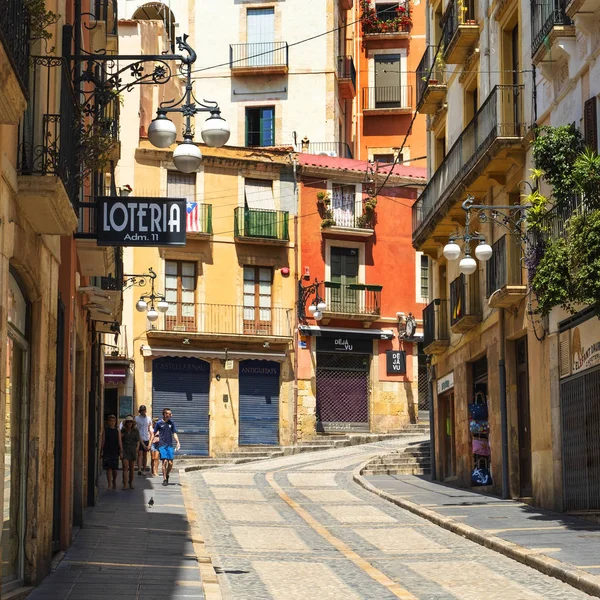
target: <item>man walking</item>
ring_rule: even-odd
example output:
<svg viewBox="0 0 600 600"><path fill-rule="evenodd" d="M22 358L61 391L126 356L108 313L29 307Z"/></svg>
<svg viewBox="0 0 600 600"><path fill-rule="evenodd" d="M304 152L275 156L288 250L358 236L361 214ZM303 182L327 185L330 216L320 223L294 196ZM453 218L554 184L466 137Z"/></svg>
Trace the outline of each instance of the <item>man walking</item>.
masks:
<svg viewBox="0 0 600 600"><path fill-rule="evenodd" d="M159 433L159 451L162 462L163 478L162 486L167 486L169 481L169 475L173 467L174 452L180 450L180 443L178 438L176 426L172 420L172 412L170 408L165 408L162 413L164 418L159 420L154 427L154 433ZM175 449L173 446L173 441L175 441Z"/></svg>
<svg viewBox="0 0 600 600"><path fill-rule="evenodd" d="M139 408L139 414L135 418L141 441L137 458L138 476L142 475L142 473L148 470L147 464L152 434L152 418L146 415L147 410L145 405L141 405Z"/></svg>

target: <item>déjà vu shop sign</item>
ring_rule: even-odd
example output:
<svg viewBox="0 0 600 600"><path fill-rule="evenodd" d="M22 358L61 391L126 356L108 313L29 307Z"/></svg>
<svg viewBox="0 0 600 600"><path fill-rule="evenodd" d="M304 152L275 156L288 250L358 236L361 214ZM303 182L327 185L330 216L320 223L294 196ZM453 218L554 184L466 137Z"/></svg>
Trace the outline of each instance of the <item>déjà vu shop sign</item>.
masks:
<svg viewBox="0 0 600 600"><path fill-rule="evenodd" d="M317 337L317 351L367 354L371 354L373 351L373 340L369 339L353 338L341 335L340 336L324 337Z"/></svg>
<svg viewBox="0 0 600 600"><path fill-rule="evenodd" d="M97 218L96 228L98 246L185 246L186 240L186 200L181 198L123 197L97 197Z"/></svg>

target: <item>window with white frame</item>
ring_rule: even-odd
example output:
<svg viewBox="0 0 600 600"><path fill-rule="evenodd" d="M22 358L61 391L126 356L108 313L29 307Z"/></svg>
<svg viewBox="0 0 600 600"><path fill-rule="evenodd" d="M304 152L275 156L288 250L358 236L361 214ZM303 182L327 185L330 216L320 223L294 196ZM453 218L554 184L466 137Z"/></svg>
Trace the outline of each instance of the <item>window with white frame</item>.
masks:
<svg viewBox="0 0 600 600"><path fill-rule="evenodd" d="M420 299L425 302L428 301L429 296L430 278L430 271L429 258L426 254L421 254L419 263L420 271L420 279L419 277L420 285Z"/></svg>
<svg viewBox="0 0 600 600"><path fill-rule="evenodd" d="M332 188L331 211L336 225L342 227L355 227L357 214L356 202L357 202L356 185L333 184Z"/></svg>

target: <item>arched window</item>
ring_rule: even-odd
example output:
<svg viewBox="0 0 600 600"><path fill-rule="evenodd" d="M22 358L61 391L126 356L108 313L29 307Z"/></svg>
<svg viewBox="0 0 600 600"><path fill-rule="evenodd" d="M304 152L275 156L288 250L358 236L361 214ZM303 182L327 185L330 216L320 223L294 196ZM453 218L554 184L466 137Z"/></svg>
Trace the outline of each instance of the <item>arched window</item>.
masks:
<svg viewBox="0 0 600 600"><path fill-rule="evenodd" d="M172 52L175 48L175 29L176 21L173 12L161 2L149 2L138 8L134 13L132 18L136 20L140 20L163 21L164 25L170 44Z"/></svg>

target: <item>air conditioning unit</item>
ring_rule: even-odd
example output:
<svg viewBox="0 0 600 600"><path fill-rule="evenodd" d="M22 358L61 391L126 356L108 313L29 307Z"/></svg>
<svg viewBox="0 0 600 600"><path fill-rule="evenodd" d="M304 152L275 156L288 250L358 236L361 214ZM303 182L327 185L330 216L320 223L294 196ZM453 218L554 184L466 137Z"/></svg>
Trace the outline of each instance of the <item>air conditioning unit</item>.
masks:
<svg viewBox="0 0 600 600"><path fill-rule="evenodd" d="M323 152L318 152L317 155L332 157L337 157L337 152L333 151L321 151Z"/></svg>

